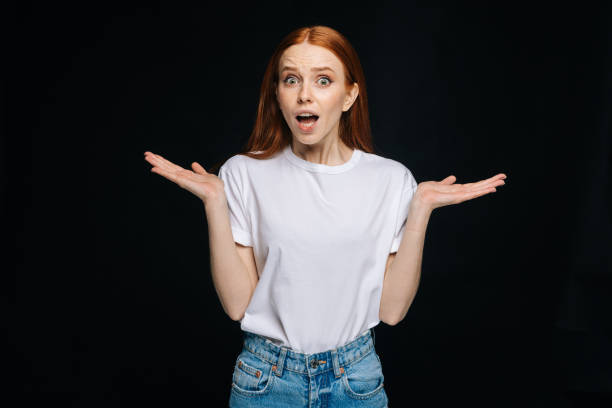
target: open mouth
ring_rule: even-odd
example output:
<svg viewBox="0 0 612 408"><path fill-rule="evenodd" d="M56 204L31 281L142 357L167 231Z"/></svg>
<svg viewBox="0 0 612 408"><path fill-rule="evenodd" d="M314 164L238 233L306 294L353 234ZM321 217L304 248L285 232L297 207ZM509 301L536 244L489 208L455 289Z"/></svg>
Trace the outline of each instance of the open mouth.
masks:
<svg viewBox="0 0 612 408"><path fill-rule="evenodd" d="M301 129L307 131L313 129L315 124L317 121L319 117L316 115L299 115L297 116L296 117L297 123L300 128Z"/></svg>

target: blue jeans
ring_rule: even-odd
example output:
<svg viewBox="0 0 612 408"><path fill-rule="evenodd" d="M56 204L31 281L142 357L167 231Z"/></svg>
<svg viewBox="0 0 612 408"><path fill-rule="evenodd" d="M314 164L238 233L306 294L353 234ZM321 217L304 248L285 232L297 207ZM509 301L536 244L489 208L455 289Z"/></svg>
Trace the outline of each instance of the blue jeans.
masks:
<svg viewBox="0 0 612 408"><path fill-rule="evenodd" d="M374 333L371 329L358 338L341 347L313 354L300 353L286 347L278 346L266 338L250 332L243 331L244 340L242 352L238 355L234 368L229 405L234 408L247 407L265 407L269 408L284 407L357 407L384 408L388 406L388 398L384 390L382 366L374 347Z"/></svg>

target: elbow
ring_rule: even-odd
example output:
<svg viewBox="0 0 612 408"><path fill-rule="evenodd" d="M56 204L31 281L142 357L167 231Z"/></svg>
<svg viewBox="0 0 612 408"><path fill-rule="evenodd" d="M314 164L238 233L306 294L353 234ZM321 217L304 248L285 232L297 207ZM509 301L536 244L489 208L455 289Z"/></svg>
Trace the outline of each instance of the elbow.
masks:
<svg viewBox="0 0 612 408"><path fill-rule="evenodd" d="M227 313L230 318L234 321L241 321L244 316L245 312L246 311L242 310L240 311L231 311Z"/></svg>
<svg viewBox="0 0 612 408"><path fill-rule="evenodd" d="M403 320L407 313L407 310L404 311L399 313L388 313L384 315L381 315L381 316L380 320L384 322L386 324L392 326L394 326L398 324Z"/></svg>
<svg viewBox="0 0 612 408"><path fill-rule="evenodd" d="M253 292L252 290L246 303L242 302L239 303L235 305L231 308L226 311L227 314L232 320L237 321L241 321L243 318L245 314L251 299Z"/></svg>
<svg viewBox="0 0 612 408"><path fill-rule="evenodd" d="M227 312L228 316L234 321L241 321L246 313L246 311L250 302L251 297L253 292L251 292L251 296L249 296L249 299L246 304L240 304L236 306Z"/></svg>
<svg viewBox="0 0 612 408"><path fill-rule="evenodd" d="M398 324L402 319L402 317L398 316L388 316L384 315L380 317L380 319L381 321L390 326L394 326Z"/></svg>
<svg viewBox="0 0 612 408"><path fill-rule="evenodd" d="M384 323L390 326L394 326L398 324L402 319L392 318L384 318L386 319L381 319Z"/></svg>
<svg viewBox="0 0 612 408"><path fill-rule="evenodd" d="M245 311L245 309L240 307L237 305L230 305L224 302L222 302L223 309L226 315L230 317L233 321L240 321L244 315Z"/></svg>

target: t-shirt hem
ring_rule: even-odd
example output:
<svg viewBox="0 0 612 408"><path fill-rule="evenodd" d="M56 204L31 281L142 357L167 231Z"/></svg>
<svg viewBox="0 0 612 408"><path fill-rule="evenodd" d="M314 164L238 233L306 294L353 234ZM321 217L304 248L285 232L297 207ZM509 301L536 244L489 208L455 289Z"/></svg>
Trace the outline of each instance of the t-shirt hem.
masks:
<svg viewBox="0 0 612 408"><path fill-rule="evenodd" d="M377 326L377 325L382 321L378 319L378 320L375 321L368 324L367 329L364 331L366 331L372 328L373 327Z"/></svg>

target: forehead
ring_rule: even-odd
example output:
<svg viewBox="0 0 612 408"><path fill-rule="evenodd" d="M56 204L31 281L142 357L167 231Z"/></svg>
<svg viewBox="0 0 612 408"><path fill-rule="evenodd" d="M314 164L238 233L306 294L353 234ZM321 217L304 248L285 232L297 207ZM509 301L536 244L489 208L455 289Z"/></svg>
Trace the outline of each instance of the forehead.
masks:
<svg viewBox="0 0 612 408"><path fill-rule="evenodd" d="M308 70L312 67L318 67L327 66L331 68L337 73L342 73L343 67L342 63L338 57L328 49L321 46L314 45L307 43L302 43L289 46L283 53L279 61L279 69L281 69L285 66L291 66L296 67L299 69Z"/></svg>

